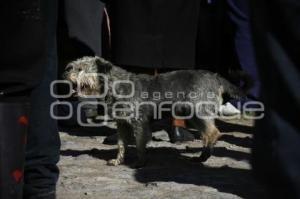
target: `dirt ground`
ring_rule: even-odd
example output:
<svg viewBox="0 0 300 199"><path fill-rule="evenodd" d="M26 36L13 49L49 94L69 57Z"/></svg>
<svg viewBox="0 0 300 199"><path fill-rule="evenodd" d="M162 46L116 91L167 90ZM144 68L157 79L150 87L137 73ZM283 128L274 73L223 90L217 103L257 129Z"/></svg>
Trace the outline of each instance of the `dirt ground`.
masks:
<svg viewBox="0 0 300 199"><path fill-rule="evenodd" d="M58 195L58 199L177 199L230 199L245 198L262 199L266 197L263 188L253 179L249 162L251 153L250 149L252 140L253 122L248 120L233 120L231 121L218 121L217 125L222 132L222 136L215 148L214 155L206 162L202 164L195 164L187 160L186 156L192 157L197 156L201 153L202 142L198 140L193 142L181 144L171 144L168 140L167 134L163 131L157 132L153 134L155 141L150 142L148 146L148 162L146 167L139 169L131 169L130 165L135 159L130 157L128 161L125 165L115 167L107 166L106 161L114 157L117 151L115 146L101 144L106 136L112 133L113 129L93 129L89 128L68 130L60 133L62 141L61 158L59 165L61 172L60 179L57 187ZM129 151L129 157L134 156L135 148L131 147Z"/></svg>

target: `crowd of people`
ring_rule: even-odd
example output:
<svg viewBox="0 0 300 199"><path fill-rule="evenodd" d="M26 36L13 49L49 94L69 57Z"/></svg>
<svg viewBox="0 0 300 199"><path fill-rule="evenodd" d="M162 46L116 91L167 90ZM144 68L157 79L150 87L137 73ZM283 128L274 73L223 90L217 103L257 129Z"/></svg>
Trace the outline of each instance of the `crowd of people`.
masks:
<svg viewBox="0 0 300 199"><path fill-rule="evenodd" d="M58 131L58 122L50 116L50 106L56 99L50 94L50 85L52 81L59 79L67 63L83 56L101 56L129 71L153 75L174 70L189 69L204 69L219 73L228 78L230 70L242 70L252 77L254 85L244 101L227 101L231 109L236 112L236 104L251 100L260 100L266 105L265 117L257 122L254 138L252 163L255 175L264 183L271 196L290 198L300 198L300 154L297 147L300 142L298 115L300 111L300 100L298 91L300 84L299 60L300 46L300 5L296 0L280 1L252 0L254 1L240 0L145 0L141 1L123 0L65 0L61 1L53 0L2 1L0 8L2 29L1 33L0 88L0 199L54 199L59 172L57 165L60 151L60 141ZM181 142L194 139L198 136L187 130L185 121L175 119L162 122L167 127L171 142ZM115 142L114 137L108 137L106 142Z"/></svg>

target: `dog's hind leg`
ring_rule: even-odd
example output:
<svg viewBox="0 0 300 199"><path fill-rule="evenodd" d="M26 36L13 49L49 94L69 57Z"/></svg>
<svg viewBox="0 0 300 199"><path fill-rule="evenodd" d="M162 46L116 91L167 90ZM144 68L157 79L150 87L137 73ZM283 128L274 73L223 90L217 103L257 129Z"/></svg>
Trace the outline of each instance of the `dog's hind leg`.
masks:
<svg viewBox="0 0 300 199"><path fill-rule="evenodd" d="M202 135L203 145L203 151L199 158L200 163L201 162L205 162L211 155L215 144L220 136L220 132L219 131L215 125L214 120L205 120L205 124L206 128Z"/></svg>
<svg viewBox="0 0 300 199"><path fill-rule="evenodd" d="M133 133L131 125L126 122L120 121L118 122L117 122L118 140L118 153L116 159L112 159L107 162L108 165L112 166L116 166L122 164L124 161L125 156L128 144L131 137L132 135L133 137Z"/></svg>
<svg viewBox="0 0 300 199"><path fill-rule="evenodd" d="M204 119L193 118L190 122L196 129L200 131L202 135L203 149L203 150L199 158L197 158L197 161L201 162L205 162L211 155L212 154L213 148L217 141L220 136L220 133L216 126L215 127L214 121L213 119L209 119L203 120Z"/></svg>

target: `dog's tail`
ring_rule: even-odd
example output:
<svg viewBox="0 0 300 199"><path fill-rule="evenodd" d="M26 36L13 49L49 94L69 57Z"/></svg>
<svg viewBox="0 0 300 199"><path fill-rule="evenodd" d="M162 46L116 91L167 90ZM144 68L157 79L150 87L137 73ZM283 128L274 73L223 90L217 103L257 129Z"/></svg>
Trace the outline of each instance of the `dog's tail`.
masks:
<svg viewBox="0 0 300 199"><path fill-rule="evenodd" d="M232 98L238 99L246 97L250 89L252 88L253 84L253 79L246 73L242 71L237 71L239 72L232 72L231 71L230 76L240 83L241 86L237 86L230 82L224 78L220 76L219 75L219 80L222 87L223 85L224 93L228 95Z"/></svg>

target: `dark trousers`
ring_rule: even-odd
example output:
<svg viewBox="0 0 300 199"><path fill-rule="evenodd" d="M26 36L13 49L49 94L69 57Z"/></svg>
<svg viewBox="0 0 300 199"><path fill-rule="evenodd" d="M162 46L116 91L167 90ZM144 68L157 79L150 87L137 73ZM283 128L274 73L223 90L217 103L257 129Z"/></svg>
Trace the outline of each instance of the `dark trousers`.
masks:
<svg viewBox="0 0 300 199"><path fill-rule="evenodd" d="M7 199L22 199L23 183L23 173L25 150L26 141L28 118L28 112L29 104L20 102L14 103L2 102L0 99L0 124L1 128L0 137L0 198Z"/></svg>
<svg viewBox="0 0 300 199"><path fill-rule="evenodd" d="M272 1L262 0L252 0L253 15L253 31L257 58L262 84L262 98L266 108L266 113L264 119L257 121L257 130L254 137L253 160L253 167L255 172L260 179L267 184L272 198L300 198L300 125L299 121L300 107L300 97L299 93L300 83L300 5L298 0L276 0Z"/></svg>
<svg viewBox="0 0 300 199"><path fill-rule="evenodd" d="M45 71L43 75L41 84L32 91L31 98L31 106L29 127L26 154L24 186L24 194L25 198L30 198L34 195L35 196L48 194L55 191L55 187L59 173L58 167L56 165L59 159L60 145L60 141L58 133L57 122L50 117L50 105L55 100L50 94L50 85L53 80L57 79L57 60L56 37L57 15L57 1L49 1L48 9L47 28L47 51L45 67Z"/></svg>
<svg viewBox="0 0 300 199"><path fill-rule="evenodd" d="M240 64L241 68L251 76L254 82L254 85L249 94L256 98L260 97L259 96L260 90L260 82L257 65L254 52L254 48L252 34L250 26L250 6L248 0L227 0L228 12L230 19L233 24L234 28L234 46L237 57Z"/></svg>

